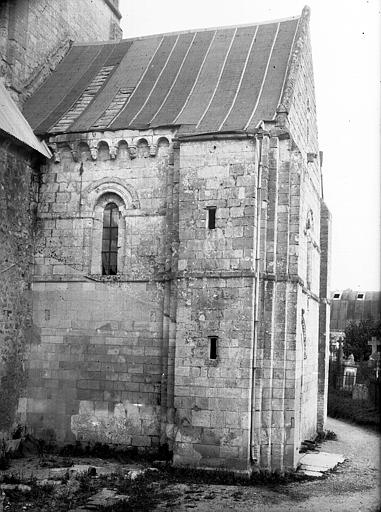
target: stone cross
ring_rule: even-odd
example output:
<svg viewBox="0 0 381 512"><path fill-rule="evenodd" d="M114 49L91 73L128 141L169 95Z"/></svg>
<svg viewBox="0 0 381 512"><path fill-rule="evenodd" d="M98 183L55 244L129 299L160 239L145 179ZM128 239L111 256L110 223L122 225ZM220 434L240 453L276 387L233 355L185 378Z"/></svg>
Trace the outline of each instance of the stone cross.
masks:
<svg viewBox="0 0 381 512"><path fill-rule="evenodd" d="M377 338L373 336L368 342L368 345L372 347L372 356L375 353L377 353L377 346L381 344L381 341L377 339Z"/></svg>

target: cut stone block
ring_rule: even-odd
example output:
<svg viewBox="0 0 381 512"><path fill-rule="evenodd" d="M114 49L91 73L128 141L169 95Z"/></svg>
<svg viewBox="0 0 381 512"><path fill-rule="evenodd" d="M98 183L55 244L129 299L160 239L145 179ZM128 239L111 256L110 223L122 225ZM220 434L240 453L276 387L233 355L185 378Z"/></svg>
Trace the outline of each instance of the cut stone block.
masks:
<svg viewBox="0 0 381 512"><path fill-rule="evenodd" d="M339 464L344 462L346 458L342 455L324 452L315 452L313 453L307 453L300 458L299 463L299 473L304 474L310 476L322 476L326 472L335 468Z"/></svg>

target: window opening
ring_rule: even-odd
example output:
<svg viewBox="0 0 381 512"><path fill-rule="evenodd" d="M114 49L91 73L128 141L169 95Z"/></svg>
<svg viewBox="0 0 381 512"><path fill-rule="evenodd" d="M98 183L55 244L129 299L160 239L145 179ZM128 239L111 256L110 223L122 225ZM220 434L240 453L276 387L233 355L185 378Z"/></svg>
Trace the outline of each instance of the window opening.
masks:
<svg viewBox="0 0 381 512"><path fill-rule="evenodd" d="M352 371L347 371L344 376L344 388L353 388L353 387L355 383L355 378L356 376L354 372Z"/></svg>
<svg viewBox="0 0 381 512"><path fill-rule="evenodd" d="M102 254L102 275L117 275L117 264L118 242L118 231L119 211L117 205L114 203L109 203L105 208L103 218Z"/></svg>
<svg viewBox="0 0 381 512"><path fill-rule="evenodd" d="M358 293L357 295L357 299L362 300L364 299L364 293Z"/></svg>
<svg viewBox="0 0 381 512"><path fill-rule="evenodd" d="M209 355L210 359L214 360L217 359L217 345L218 337L214 336L210 336L212 337L209 337L209 343L210 353Z"/></svg>
<svg viewBox="0 0 381 512"><path fill-rule="evenodd" d="M340 299L340 295L342 294L339 293L334 293L333 298L334 299Z"/></svg>
<svg viewBox="0 0 381 512"><path fill-rule="evenodd" d="M209 207L208 210L208 229L215 229L216 227L216 207Z"/></svg>

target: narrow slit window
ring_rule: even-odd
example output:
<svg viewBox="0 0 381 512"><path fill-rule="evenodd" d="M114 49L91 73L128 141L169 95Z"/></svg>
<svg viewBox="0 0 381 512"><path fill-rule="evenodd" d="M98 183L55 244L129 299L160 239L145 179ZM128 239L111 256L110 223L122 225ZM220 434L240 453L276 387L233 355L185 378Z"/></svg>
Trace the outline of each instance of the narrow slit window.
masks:
<svg viewBox="0 0 381 512"><path fill-rule="evenodd" d="M103 218L102 254L102 275L116 275L117 273L118 240L118 231L119 211L117 205L114 203L109 203L105 208Z"/></svg>
<svg viewBox="0 0 381 512"><path fill-rule="evenodd" d="M209 207L207 211L208 211L208 229L215 229L216 227L216 207Z"/></svg>
<svg viewBox="0 0 381 512"><path fill-rule="evenodd" d="M211 360L213 360L217 359L217 347L218 337L214 336L210 336L212 337L209 337L209 356Z"/></svg>

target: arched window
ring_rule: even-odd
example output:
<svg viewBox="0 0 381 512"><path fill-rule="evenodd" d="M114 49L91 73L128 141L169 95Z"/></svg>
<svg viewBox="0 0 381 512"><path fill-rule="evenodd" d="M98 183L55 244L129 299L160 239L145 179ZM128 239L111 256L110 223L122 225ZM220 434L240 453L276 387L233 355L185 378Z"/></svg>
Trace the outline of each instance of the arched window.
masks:
<svg viewBox="0 0 381 512"><path fill-rule="evenodd" d="M117 275L118 248L118 235L119 209L115 203L108 203L104 210L103 217L102 251L102 275Z"/></svg>

